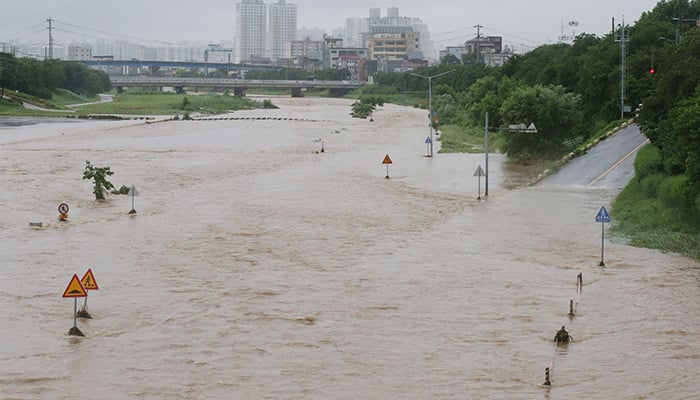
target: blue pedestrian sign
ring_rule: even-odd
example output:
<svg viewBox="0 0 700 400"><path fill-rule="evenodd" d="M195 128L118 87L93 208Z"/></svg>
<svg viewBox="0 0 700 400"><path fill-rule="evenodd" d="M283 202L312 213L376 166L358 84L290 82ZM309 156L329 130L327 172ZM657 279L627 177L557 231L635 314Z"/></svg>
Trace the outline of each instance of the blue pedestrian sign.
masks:
<svg viewBox="0 0 700 400"><path fill-rule="evenodd" d="M601 208L596 216L595 222L601 222L605 223L605 222L609 223L611 220L611 218L608 212L605 207L601 207Z"/></svg>
<svg viewBox="0 0 700 400"><path fill-rule="evenodd" d="M425 142L425 144L430 144L432 141L430 137L426 137Z"/></svg>

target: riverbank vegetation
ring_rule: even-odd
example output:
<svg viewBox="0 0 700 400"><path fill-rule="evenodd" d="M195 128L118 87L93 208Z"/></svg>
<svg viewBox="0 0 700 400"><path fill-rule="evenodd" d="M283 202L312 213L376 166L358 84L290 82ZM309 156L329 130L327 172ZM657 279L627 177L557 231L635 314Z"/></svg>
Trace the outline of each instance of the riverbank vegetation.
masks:
<svg viewBox="0 0 700 400"><path fill-rule="evenodd" d="M664 172L664 158L661 149L652 143L641 149L635 160L636 175L616 199L613 206L615 222L610 233L615 237L635 246L661 249L665 251L673 252L700 259L700 217L690 202L688 180L684 175L670 175Z"/></svg>
<svg viewBox="0 0 700 400"><path fill-rule="evenodd" d="M20 93L46 100L51 100L55 92L59 89L65 89L86 97L94 96L111 89L111 83L107 74L102 71L88 68L85 64L77 62L69 62L53 59L49 59L41 61L30 58L17 58L12 54L0 53L0 98L8 96L14 97Z"/></svg>
<svg viewBox="0 0 700 400"><path fill-rule="evenodd" d="M80 107L80 114L108 114L131 115L168 115L201 113L202 114L219 114L244 109L264 108L264 104L250 99L218 94L210 94L192 95L172 93L125 92L114 96L111 102L92 104Z"/></svg>

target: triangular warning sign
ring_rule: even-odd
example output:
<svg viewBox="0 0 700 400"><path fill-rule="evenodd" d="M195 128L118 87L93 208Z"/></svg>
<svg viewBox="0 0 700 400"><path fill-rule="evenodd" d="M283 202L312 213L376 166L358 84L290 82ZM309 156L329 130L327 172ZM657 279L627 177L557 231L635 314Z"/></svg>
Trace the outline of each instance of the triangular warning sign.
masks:
<svg viewBox="0 0 700 400"><path fill-rule="evenodd" d="M81 283L76 274L74 274L70 282L64 292L63 295L64 298L82 297L86 297L87 293Z"/></svg>
<svg viewBox="0 0 700 400"><path fill-rule="evenodd" d="M393 164L393 163L391 159L387 153L383 161L383 164Z"/></svg>
<svg viewBox="0 0 700 400"><path fill-rule="evenodd" d="M92 271L93 270L89 269L88 270L85 274L81 280L81 283L85 290L98 290L99 288Z"/></svg>

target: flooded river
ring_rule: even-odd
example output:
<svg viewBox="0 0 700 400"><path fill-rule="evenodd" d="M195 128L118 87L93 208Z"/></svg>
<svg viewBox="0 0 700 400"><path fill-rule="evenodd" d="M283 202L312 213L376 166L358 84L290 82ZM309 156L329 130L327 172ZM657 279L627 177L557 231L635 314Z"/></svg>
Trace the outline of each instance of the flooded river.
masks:
<svg viewBox="0 0 700 400"><path fill-rule="evenodd" d="M389 105L379 108L372 122L350 118L348 100L272 99L281 109L237 112L232 115L273 118L145 123L141 121L57 123L0 129L0 201L5 211L0 222L2 325L0 332L0 399L686 399L700 397L697 369L700 363L700 263L687 258L605 241L605 267L598 267L601 255L601 225L593 220L601 206L609 207L618 190L549 184L507 191L503 183L512 180L499 155L490 156L489 199L478 201L475 168L483 163L483 154L425 156L425 111ZM89 293L90 319L77 319L84 338L66 335L73 324L73 300L60 297L74 273L81 277L91 267L100 289ZM81 179L85 161L112 168L115 187L136 185L133 216L130 196L111 196L106 203L94 202L91 183ZM567 346L555 348L551 339L563 324L575 340ZM57 208L62 201L71 206L68 221L59 223ZM542 386L546 367L551 368L551 387ZM568 317L570 300L577 300L575 318ZM388 171L381 162L388 153L393 161ZM583 290L577 294L576 276L583 276Z"/></svg>

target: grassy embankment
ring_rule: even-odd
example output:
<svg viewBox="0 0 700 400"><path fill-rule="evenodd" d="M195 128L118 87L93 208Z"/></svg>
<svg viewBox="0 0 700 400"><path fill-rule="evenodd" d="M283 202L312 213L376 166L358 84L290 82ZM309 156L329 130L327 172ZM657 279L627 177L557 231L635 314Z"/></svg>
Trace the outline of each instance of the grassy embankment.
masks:
<svg viewBox="0 0 700 400"><path fill-rule="evenodd" d="M665 174L658 164L660 157L658 148L649 144L639 152L635 161L635 177L614 201L611 210L613 221L611 234L614 238L638 247L653 248L668 252L677 253L700 260L700 214L697 205L688 200L680 200L688 197L683 195L684 187L688 184L686 176L670 176Z"/></svg>
<svg viewBox="0 0 700 400"><path fill-rule="evenodd" d="M264 108L264 103L253 100L225 95L213 94L192 95L171 93L136 92L115 94L112 102L86 105L72 108L66 107L71 104L81 104L100 100L98 98L86 99L65 91L57 91L50 101L23 96L24 100L42 108L50 109L55 111L33 110L22 107L20 100L1 99L0 104L0 115L46 117L55 117L59 116L78 117L94 114L125 115L181 115L193 113L216 114L230 112L234 110Z"/></svg>
<svg viewBox="0 0 700 400"><path fill-rule="evenodd" d="M131 115L174 115L191 113L218 114L244 109L262 108L262 103L244 98L239 98L227 95L209 94L193 95L170 93L161 93L136 92L132 93L123 93L115 95L112 102L88 105L80 107L80 114L108 114Z"/></svg>
<svg viewBox="0 0 700 400"><path fill-rule="evenodd" d="M96 101L100 98L86 99L65 90L59 90L55 92L51 100L41 99L21 93L5 90L5 98L0 99L0 115L7 116L26 116L31 117L52 116L52 117L69 115L75 112L65 107L65 105L91 101ZM26 108L22 105L22 102L27 102L37 107L53 111L37 110Z"/></svg>

